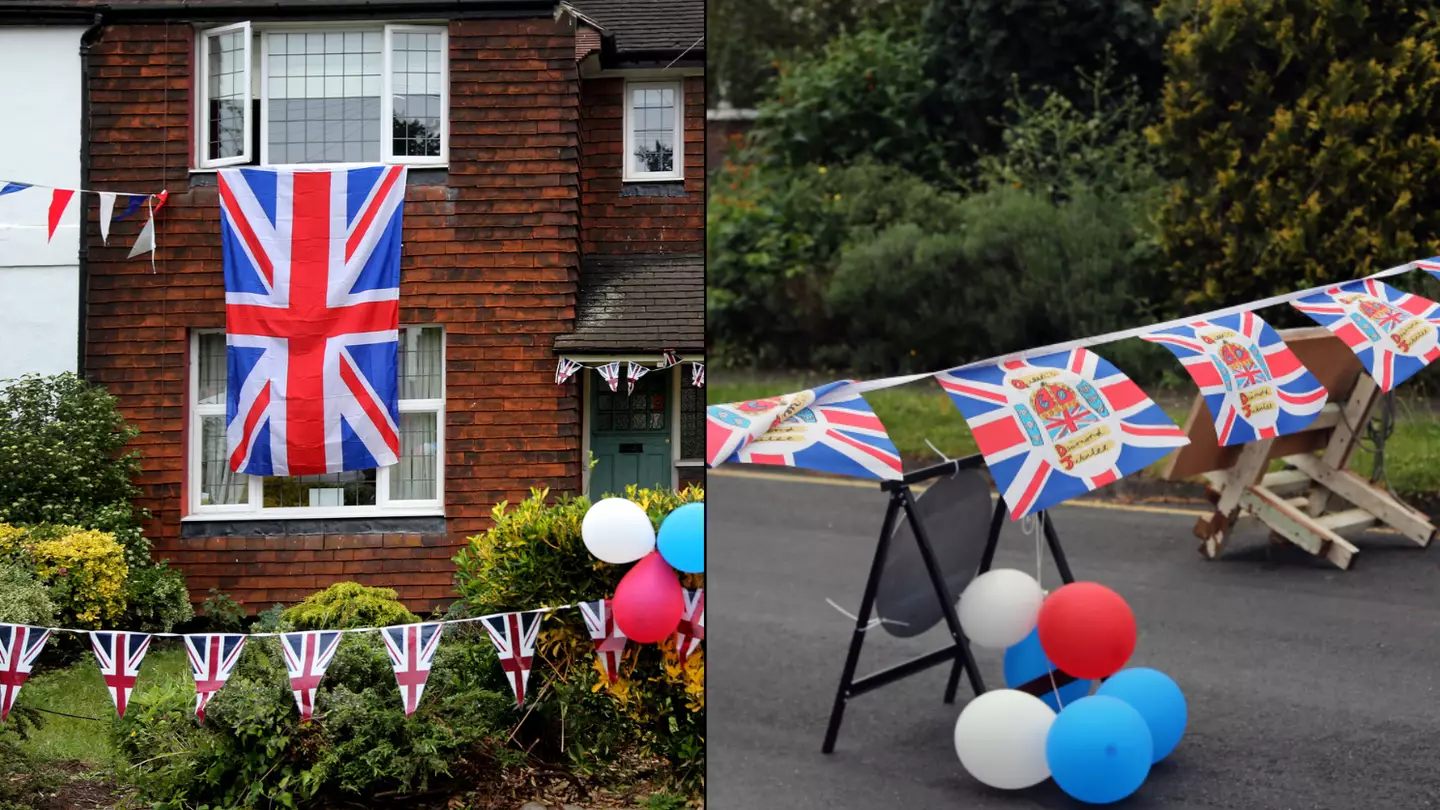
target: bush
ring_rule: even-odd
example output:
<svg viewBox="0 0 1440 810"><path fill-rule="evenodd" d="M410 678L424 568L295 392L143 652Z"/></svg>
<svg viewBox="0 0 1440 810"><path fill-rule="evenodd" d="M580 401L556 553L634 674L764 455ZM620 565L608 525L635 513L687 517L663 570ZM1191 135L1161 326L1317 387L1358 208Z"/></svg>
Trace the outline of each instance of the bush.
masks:
<svg viewBox="0 0 1440 810"><path fill-rule="evenodd" d="M37 580L29 570L17 564L0 561L0 623L25 624L35 626L49 626L55 621L56 608L45 585Z"/></svg>
<svg viewBox="0 0 1440 810"><path fill-rule="evenodd" d="M202 602L201 614L208 622L210 629L219 632L240 632L243 628L246 614L241 602L233 599L230 595L212 587L209 591L210 596Z"/></svg>
<svg viewBox="0 0 1440 810"><path fill-rule="evenodd" d="M183 573L163 562L131 569L127 581L127 609L123 628L145 632L170 632L173 628L194 618L194 613Z"/></svg>
<svg viewBox="0 0 1440 810"><path fill-rule="evenodd" d="M391 626L419 622L420 618L406 610L393 589L367 587L354 582L341 582L311 596L282 614L282 620L297 630L338 629Z"/></svg>
<svg viewBox="0 0 1440 810"><path fill-rule="evenodd" d="M110 534L94 530L84 530L71 526L41 526L26 530L0 524L0 551L10 559L23 561L48 588L60 618L68 625L89 628L112 627L124 615L127 603L126 581L129 569L125 561L125 551Z"/></svg>

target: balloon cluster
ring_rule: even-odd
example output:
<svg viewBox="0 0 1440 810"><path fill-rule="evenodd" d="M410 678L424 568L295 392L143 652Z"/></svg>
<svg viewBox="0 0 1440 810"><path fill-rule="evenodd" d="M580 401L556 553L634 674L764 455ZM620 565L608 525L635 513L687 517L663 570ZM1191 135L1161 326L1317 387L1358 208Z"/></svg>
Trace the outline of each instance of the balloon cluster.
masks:
<svg viewBox="0 0 1440 810"><path fill-rule="evenodd" d="M985 692L966 705L955 726L955 746L963 767L978 780L997 789L1024 789L1053 777L1058 786L1072 797L1090 804L1107 804L1126 798L1141 786L1153 765L1168 756L1181 740L1187 721L1187 702L1173 679L1148 667L1122 670L1137 645L1134 614L1121 596L1100 584L1086 582L1067 584L1047 597L1036 580L1023 572L1001 568L978 576L963 592L958 610L963 631L978 646L1006 649L1004 665L1006 689ZM1094 695L1089 694L1096 680L1104 679Z"/></svg>
<svg viewBox="0 0 1440 810"><path fill-rule="evenodd" d="M622 578L611 601L615 624L627 638L638 643L659 643L676 631L684 613L684 594L676 572L704 573L704 505L700 502L686 504L672 511L662 522L658 537L646 512L635 502L622 498L605 498L592 505L583 518L581 532L586 547L598 559L611 564L636 563Z"/></svg>

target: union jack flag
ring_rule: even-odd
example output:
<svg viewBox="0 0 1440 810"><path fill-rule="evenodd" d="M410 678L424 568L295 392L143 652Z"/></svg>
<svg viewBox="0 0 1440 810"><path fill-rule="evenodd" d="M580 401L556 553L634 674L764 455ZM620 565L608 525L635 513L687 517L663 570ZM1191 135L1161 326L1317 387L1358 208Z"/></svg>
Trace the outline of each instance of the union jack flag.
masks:
<svg viewBox="0 0 1440 810"><path fill-rule="evenodd" d="M627 372L626 376L627 382L627 394L633 394L634 389L636 382L650 371L648 367L627 361Z"/></svg>
<svg viewBox="0 0 1440 810"><path fill-rule="evenodd" d="M498 657L512 687L518 706L523 706L543 611L530 611L483 617L481 621L496 648Z"/></svg>
<svg viewBox="0 0 1440 810"><path fill-rule="evenodd" d="M690 655L694 653L705 636L705 609L704 588L693 590L686 589L684 593L685 601L685 610L677 631L677 653L680 664L683 666Z"/></svg>
<svg viewBox="0 0 1440 810"><path fill-rule="evenodd" d="M1197 385L1215 422L1216 435L1221 446L1242 444L1301 431L1313 422L1327 401L1328 392L1305 368L1272 327L1251 311L1207 321L1202 320L1145 335L1142 339L1163 345L1179 359Z"/></svg>
<svg viewBox="0 0 1440 810"><path fill-rule="evenodd" d="M122 632L90 632L92 646L110 695L120 717L124 716L130 696L135 686L151 638L149 634Z"/></svg>
<svg viewBox="0 0 1440 810"><path fill-rule="evenodd" d="M663 369L671 367L678 364L678 356L674 350L664 350L662 353L662 358L656 369Z"/></svg>
<svg viewBox="0 0 1440 810"><path fill-rule="evenodd" d="M700 363L692 363L691 383L692 387L703 388L705 385L705 365Z"/></svg>
<svg viewBox="0 0 1440 810"><path fill-rule="evenodd" d="M312 717L319 684L336 652L342 633L335 631L308 631L281 634L282 650L293 693L303 722L308 722Z"/></svg>
<svg viewBox="0 0 1440 810"><path fill-rule="evenodd" d="M555 381L556 384L563 384L581 368L582 364L568 358L562 357L558 359Z"/></svg>
<svg viewBox="0 0 1440 810"><path fill-rule="evenodd" d="M187 652L196 684L196 717L203 721L208 703L228 679L239 659L247 637L239 634L203 634L184 636Z"/></svg>
<svg viewBox="0 0 1440 810"><path fill-rule="evenodd" d="M1424 270L1440 280L1440 257L1433 257L1429 259L1414 262L1414 265ZM1 190L0 193L5 193Z"/></svg>
<svg viewBox="0 0 1440 810"><path fill-rule="evenodd" d="M27 679L50 633L50 629L11 624L0 624L0 725L5 722L22 686Z"/></svg>
<svg viewBox="0 0 1440 810"><path fill-rule="evenodd" d="M899 479L902 469L898 451L865 399L845 380L801 392L770 398L707 407L707 464L712 467L725 461L789 466L875 479Z"/></svg>
<svg viewBox="0 0 1440 810"><path fill-rule="evenodd" d="M223 262L225 282L228 379L226 422L230 469L256 476L293 476L368 469L395 464L398 454L398 309L402 216L407 169L398 166L340 170L223 169L219 176Z"/></svg>
<svg viewBox="0 0 1440 810"><path fill-rule="evenodd" d="M1190 443L1186 436L1125 374L1095 354L1081 348L1066 352L943 373L936 377L966 419L1013 519L1039 511L1112 482L1165 456L1171 449Z"/></svg>
<svg viewBox="0 0 1440 810"><path fill-rule="evenodd" d="M381 632L400 691L406 717L410 716L416 711L427 681L443 628L441 623L433 622L381 628Z"/></svg>
<svg viewBox="0 0 1440 810"><path fill-rule="evenodd" d="M614 392L618 391L619 371L619 364L617 360L600 366L596 368L608 386L610 391Z"/></svg>
<svg viewBox="0 0 1440 810"><path fill-rule="evenodd" d="M589 602L581 602L579 607L590 635L595 644L597 656L608 679L612 684L618 680L620 662L628 640L623 632L615 623L610 599Z"/></svg>
<svg viewBox="0 0 1440 810"><path fill-rule="evenodd" d="M1292 303L1295 307L1340 337L1355 353L1382 391L1390 391L1440 356L1440 342L1437 338L1437 329L1440 325L1440 305L1427 299L1399 291L1376 279L1364 279L1330 287Z"/></svg>

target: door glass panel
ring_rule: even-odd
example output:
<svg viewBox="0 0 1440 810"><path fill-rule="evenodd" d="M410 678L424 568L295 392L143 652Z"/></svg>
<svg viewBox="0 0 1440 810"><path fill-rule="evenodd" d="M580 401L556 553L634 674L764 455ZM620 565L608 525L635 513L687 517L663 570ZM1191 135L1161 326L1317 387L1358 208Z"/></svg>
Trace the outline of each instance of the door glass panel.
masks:
<svg viewBox="0 0 1440 810"><path fill-rule="evenodd" d="M596 399L596 410L595 429L596 433L639 431L658 431L666 429L667 383L666 374L650 374L637 381L634 393L628 395L623 389L618 393L599 393Z"/></svg>

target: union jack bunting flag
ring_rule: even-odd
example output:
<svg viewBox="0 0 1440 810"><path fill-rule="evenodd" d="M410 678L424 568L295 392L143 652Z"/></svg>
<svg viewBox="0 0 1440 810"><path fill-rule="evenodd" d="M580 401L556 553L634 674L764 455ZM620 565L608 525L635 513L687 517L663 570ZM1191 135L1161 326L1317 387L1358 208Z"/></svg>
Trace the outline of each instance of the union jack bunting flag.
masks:
<svg viewBox="0 0 1440 810"><path fill-rule="evenodd" d="M876 479L900 479L901 463L898 452L878 418L863 397L845 380L797 393L756 400L707 407L707 462L711 467L726 461L787 466Z"/></svg>
<svg viewBox="0 0 1440 810"><path fill-rule="evenodd" d="M677 653L680 664L683 666L689 656L695 652L705 635L705 607L704 588L693 590L686 589L684 593L685 603L685 610L677 631Z"/></svg>
<svg viewBox="0 0 1440 810"><path fill-rule="evenodd" d="M1440 324L1440 306L1427 299L1399 291L1375 279L1364 279L1330 287L1294 302L1293 306L1333 332L1351 348L1382 391L1390 391L1440 356L1440 343L1437 339L1437 328Z"/></svg>
<svg viewBox="0 0 1440 810"><path fill-rule="evenodd" d="M5 722L22 686L27 679L50 633L49 629L12 624L0 624L0 725Z"/></svg>
<svg viewBox="0 0 1440 810"><path fill-rule="evenodd" d="M1327 401L1328 392L1304 366L1273 329L1252 311L1207 321L1203 320L1145 335L1143 339L1166 346L1180 360L1201 391L1214 420L1219 445L1237 445L1297 432L1311 425Z"/></svg>
<svg viewBox="0 0 1440 810"><path fill-rule="evenodd" d="M1440 280L1440 257L1433 257L1429 259L1414 262L1414 265L1424 270Z"/></svg>
<svg viewBox="0 0 1440 810"><path fill-rule="evenodd" d="M498 657L515 694L518 707L523 705L543 611L530 611L483 617L481 621L496 648Z"/></svg>
<svg viewBox="0 0 1440 810"><path fill-rule="evenodd" d="M580 363L568 358L561 357L558 360L555 378L555 384L562 384L569 380L577 371L583 367Z"/></svg>
<svg viewBox="0 0 1440 810"><path fill-rule="evenodd" d="M230 470L264 476L295 476L369 469L395 464L398 456L398 310L402 216L407 169L394 166L341 170L222 169L219 175L223 264L225 281L228 381L226 419Z"/></svg>
<svg viewBox="0 0 1440 810"><path fill-rule="evenodd" d="M609 388L610 391L614 392L618 391L619 371L619 364L618 361L600 365L597 369Z"/></svg>
<svg viewBox="0 0 1440 810"><path fill-rule="evenodd" d="M285 663L292 688L303 722L308 722L312 717L319 684L338 647L342 634L337 631L308 631L282 634L281 639Z"/></svg>
<svg viewBox="0 0 1440 810"><path fill-rule="evenodd" d="M691 363L691 383L692 387L703 388L705 385L705 365L700 363Z"/></svg>
<svg viewBox="0 0 1440 810"><path fill-rule="evenodd" d="M149 634L121 632L90 632L92 646L110 695L120 718L124 715L151 638Z"/></svg>
<svg viewBox="0 0 1440 810"><path fill-rule="evenodd" d="M627 385L627 394L633 394L636 382L650 371L648 367L627 361L627 371L626 375Z"/></svg>
<svg viewBox="0 0 1440 810"><path fill-rule="evenodd" d="M196 685L196 717L203 721L207 704L225 683L238 662L247 637L240 634L204 634L183 636Z"/></svg>
<svg viewBox="0 0 1440 810"><path fill-rule="evenodd" d="M628 640L623 632L615 623L612 608L611 600L598 600L590 602L581 602L579 607L590 635L595 644L597 657L609 681L614 684L618 679L620 662Z"/></svg>
<svg viewBox="0 0 1440 810"><path fill-rule="evenodd" d="M443 624L436 622L381 628L381 634L390 658L400 692L405 713L407 717L415 713L423 693L443 629Z"/></svg>
<svg viewBox="0 0 1440 810"><path fill-rule="evenodd" d="M1165 456L1174 448L1190 443L1187 437L1127 376L1094 353L1081 349L940 374L936 377L964 416L1014 519L1039 511L1112 482Z"/></svg>
<svg viewBox="0 0 1440 810"><path fill-rule="evenodd" d="M678 364L678 356L674 350L666 350L662 352L662 357L657 369L663 369L671 367Z"/></svg>

